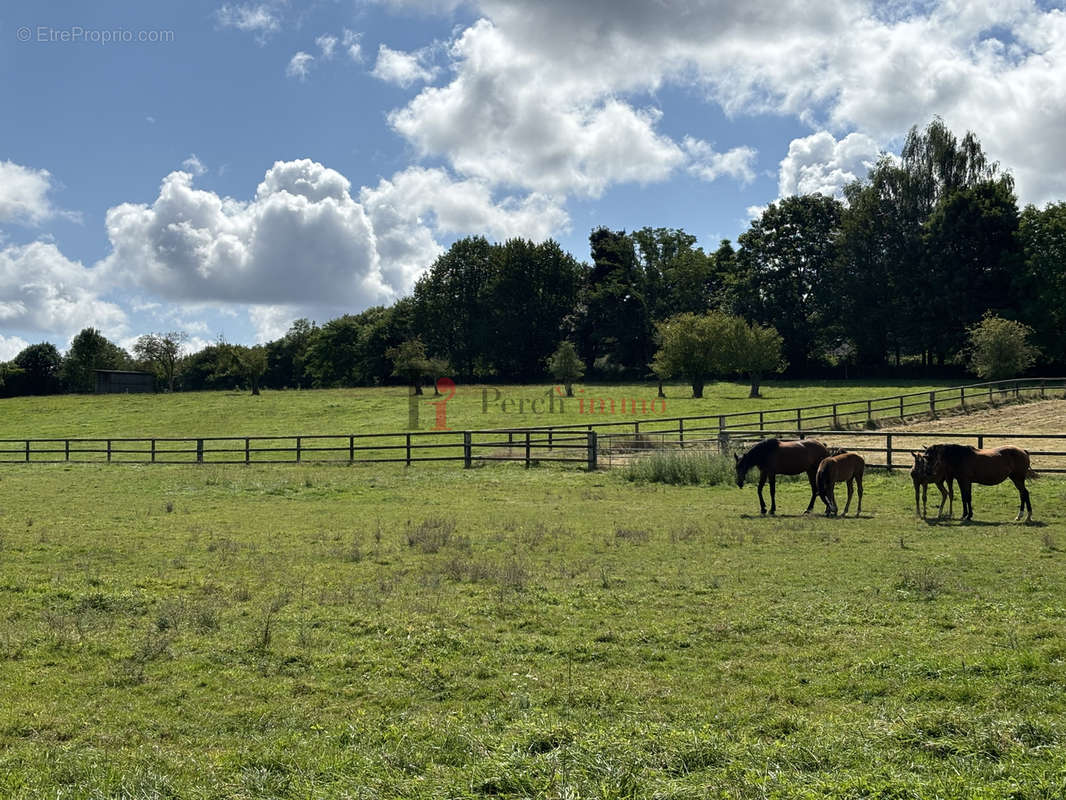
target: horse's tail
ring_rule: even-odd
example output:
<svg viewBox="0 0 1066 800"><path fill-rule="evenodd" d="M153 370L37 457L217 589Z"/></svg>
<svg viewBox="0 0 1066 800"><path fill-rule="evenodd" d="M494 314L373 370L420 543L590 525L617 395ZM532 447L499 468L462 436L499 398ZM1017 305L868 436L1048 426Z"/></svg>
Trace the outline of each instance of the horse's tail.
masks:
<svg viewBox="0 0 1066 800"><path fill-rule="evenodd" d="M1035 470L1028 466L1026 470L1025 478L1033 480L1037 479L1041 476Z"/></svg>

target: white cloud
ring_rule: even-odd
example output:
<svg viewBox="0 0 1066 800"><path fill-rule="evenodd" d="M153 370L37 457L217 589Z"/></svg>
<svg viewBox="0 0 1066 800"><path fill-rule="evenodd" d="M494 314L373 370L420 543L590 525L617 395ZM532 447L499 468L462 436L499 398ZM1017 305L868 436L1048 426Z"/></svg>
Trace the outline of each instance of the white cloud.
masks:
<svg viewBox="0 0 1066 800"><path fill-rule="evenodd" d="M17 354L30 345L30 342L17 336L5 336L0 333L0 362L12 360Z"/></svg>
<svg viewBox="0 0 1066 800"><path fill-rule="evenodd" d="M384 44L380 44L377 60L371 74L378 79L404 87L409 87L415 83L431 81L436 76L437 68L424 65L425 52L408 53L401 51L393 50Z"/></svg>
<svg viewBox="0 0 1066 800"><path fill-rule="evenodd" d="M228 27L255 34L258 42L263 45L270 35L280 30L280 22L273 10L268 4L235 4L225 3L217 11L215 15L219 25L224 28Z"/></svg>
<svg viewBox="0 0 1066 800"><path fill-rule="evenodd" d="M534 193L522 198L495 199L488 183L479 179L453 180L444 170L412 167L395 174L391 180L381 180L376 188L363 188L360 197L373 223L386 279L393 286L411 286L416 278L443 250L434 237L434 231L447 234L478 233L497 240L519 237L540 241L569 226L569 218L558 201L548 196Z"/></svg>
<svg viewBox="0 0 1066 800"><path fill-rule="evenodd" d="M103 288L102 275L97 269L87 269L79 262L68 260L53 243L35 242L22 246L8 246L0 252L0 325L9 330L32 331L69 337L88 325L97 327L110 336L125 333L126 315L116 304L100 299Z"/></svg>
<svg viewBox="0 0 1066 800"><path fill-rule="evenodd" d="M819 193L831 197L842 198L844 186L859 179L864 179L871 168L876 164L880 150L874 139L859 133L852 133L837 141L828 131L820 131L809 136L792 140L789 146L788 155L780 162L779 177L779 197L801 194Z"/></svg>
<svg viewBox="0 0 1066 800"><path fill-rule="evenodd" d="M350 197L350 184L340 173L306 159L276 163L266 174L252 201L242 202L194 188L189 172L173 172L163 180L159 195L151 206L127 203L108 210L106 223L113 250L104 263L110 278L174 300L277 304L317 303L330 306L363 307L388 300L407 287L390 286L383 280L373 230L363 207Z"/></svg>
<svg viewBox="0 0 1066 800"><path fill-rule="evenodd" d="M29 168L10 161L0 161L0 223L14 222L32 225L37 225L54 216L57 212L50 202L47 195L53 185L50 173L46 170Z"/></svg>
<svg viewBox="0 0 1066 800"><path fill-rule="evenodd" d="M362 33L354 32L348 29L344 29L343 33L342 44L351 59L359 64L363 61L363 57L361 45Z"/></svg>
<svg viewBox="0 0 1066 800"><path fill-rule="evenodd" d="M307 53L299 50L290 60L286 70L286 75L301 80L306 80L309 74L311 65L315 58Z"/></svg>
<svg viewBox="0 0 1066 800"><path fill-rule="evenodd" d="M755 179L754 164L757 154L756 149L746 146L740 146L723 153L717 152L709 143L690 137L684 137L683 146L691 160L687 167L687 171L706 181L711 182L723 176L729 176L742 185L750 183Z"/></svg>
<svg viewBox="0 0 1066 800"><path fill-rule="evenodd" d="M194 152L182 162L182 167L191 174L198 177L208 171L207 169L196 155Z"/></svg>
<svg viewBox="0 0 1066 800"><path fill-rule="evenodd" d="M315 43L320 48L323 59L331 59L339 39L337 37L329 34L325 34L315 38Z"/></svg>
<svg viewBox="0 0 1066 800"><path fill-rule="evenodd" d="M731 115L785 114L839 138L855 132L883 146L899 142L906 130L939 114L954 131L975 130L990 156L1013 169L1022 201L1042 202L1066 195L1066 151L1060 144L1066 113L1066 12L1025 0L968 3L878 4L813 0L735 4L717 0L651 3L640 0L543 0L480 0L471 3L484 17L458 34L449 52L455 77L447 86L426 89L390 119L422 156L444 158L462 175L487 177L503 166L500 181L532 188L593 194L614 182L633 179L619 165L657 181L679 165L668 153L673 142L656 131L656 111L638 110L635 98L671 84L699 92ZM597 110L618 103L646 121L640 135L616 142L612 158L604 151L607 175L597 186L573 155L588 139ZM732 159L688 164L696 174L729 174L746 181L744 151L736 150ZM392 5L412 6L403 0L389 0ZM830 166L826 187L835 185Z"/></svg>

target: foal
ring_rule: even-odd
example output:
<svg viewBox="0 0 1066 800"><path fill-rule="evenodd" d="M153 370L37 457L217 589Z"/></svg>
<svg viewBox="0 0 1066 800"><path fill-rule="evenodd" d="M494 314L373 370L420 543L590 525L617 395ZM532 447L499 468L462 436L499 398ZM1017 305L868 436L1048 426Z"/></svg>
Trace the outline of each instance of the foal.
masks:
<svg viewBox="0 0 1066 800"><path fill-rule="evenodd" d="M834 484L840 481L846 481L847 489L847 499L842 516L846 516L853 494L853 481L857 485L858 501L856 516L861 515L861 507L863 492L862 480L865 466L864 460L859 454L851 452L843 452L821 460L817 471L816 480L819 494L826 506L826 516L836 516L838 509L835 499Z"/></svg>
<svg viewBox="0 0 1066 800"><path fill-rule="evenodd" d="M938 464L939 470L934 469L933 465L925 454L911 451L915 463L910 471L915 491L916 514L925 519L927 515L927 496L928 484L933 483L941 493L941 501L938 510L938 518L942 517L942 510L946 501L949 505L949 519L953 514L953 503L954 489L952 480L947 480L948 486L946 492L944 486L946 475L942 464ZM921 503L919 508L919 487L921 491Z"/></svg>

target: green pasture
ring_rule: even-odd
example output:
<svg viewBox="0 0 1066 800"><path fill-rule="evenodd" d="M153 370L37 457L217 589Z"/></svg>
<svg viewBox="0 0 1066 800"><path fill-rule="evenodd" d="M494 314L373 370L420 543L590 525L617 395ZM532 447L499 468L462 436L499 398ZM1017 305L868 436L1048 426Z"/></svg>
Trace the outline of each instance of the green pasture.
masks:
<svg viewBox="0 0 1066 800"><path fill-rule="evenodd" d="M410 399L404 386L304 391L265 391L258 397L246 392L221 391L144 395L65 395L0 399L0 438L274 435L303 435L390 432L407 430L410 417ZM789 408L926 391L955 384L951 382L929 383L827 382L773 382L762 387L762 398L748 399L748 384L725 382L709 383L703 399L692 399L689 386L667 385L665 401L656 399L656 384L603 384L575 385L575 398L554 397L548 407L552 384L516 386L458 385L454 396L446 404L447 426L455 430L672 417ZM415 403L420 427L427 430L436 426L437 399L429 388ZM600 412L600 399L607 410L614 399L616 414ZM595 402L596 413L588 414L589 401ZM627 400L625 415L621 410L623 400ZM638 414L632 414L634 400Z"/></svg>
<svg viewBox="0 0 1066 800"><path fill-rule="evenodd" d="M1058 798L1066 795L1066 482L1044 477L1031 485L1037 524L1012 524L1017 497L1011 486L975 487L976 523L926 523L915 518L906 476L869 475L862 519L798 516L808 498L805 480L780 484L777 519L758 517L754 488L633 484L617 473L509 465L482 467L52 466L0 468L0 798L33 798ZM85 413L95 434L118 403L143 404L144 417L111 419L126 432L219 431L280 424L262 410L281 398L306 405L285 427L344 428L359 397L379 411L403 405L383 391L218 396L211 408L191 410L207 396L47 399L59 416L20 414L35 433L68 432ZM770 386L766 403L793 404L798 396Z"/></svg>

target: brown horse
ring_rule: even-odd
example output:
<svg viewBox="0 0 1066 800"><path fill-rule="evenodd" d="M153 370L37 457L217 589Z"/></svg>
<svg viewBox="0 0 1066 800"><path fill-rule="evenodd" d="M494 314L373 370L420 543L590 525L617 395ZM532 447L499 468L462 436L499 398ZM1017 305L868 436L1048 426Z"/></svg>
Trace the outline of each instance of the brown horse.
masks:
<svg viewBox="0 0 1066 800"><path fill-rule="evenodd" d="M972 484L996 485L1007 479L1011 480L1019 491L1020 505L1016 520L1021 520L1023 512L1027 512L1026 521L1032 521L1032 508L1029 492L1025 485L1026 478L1035 478L1036 474L1031 470L1029 452L1014 446L1006 446L989 449L978 449L968 445L950 444L938 444L926 448L925 454L931 465L934 473L943 471L945 480L958 482L963 505L962 520L973 519L972 494Z"/></svg>
<svg viewBox="0 0 1066 800"><path fill-rule="evenodd" d="M858 454L853 452L842 452L823 459L819 464L816 475L817 490L826 507L826 516L836 516L838 509L835 499L834 484L845 480L847 488L847 499L842 516L846 516L853 494L853 483L857 486L858 500L856 516L861 515L861 506L863 494L862 480L865 467L864 459Z"/></svg>
<svg viewBox="0 0 1066 800"><path fill-rule="evenodd" d="M816 496L816 474L819 463L828 455L825 445L815 440L806 440L782 442L774 437L757 443L742 456L734 455L736 467L736 479L738 487L743 487L747 473L755 466L759 469L758 495L762 514L766 514L767 510L762 493L763 487L769 479L771 503L769 512L772 516L776 511L776 474L794 475L806 472L811 486L811 498L805 513L812 511Z"/></svg>
<svg viewBox="0 0 1066 800"><path fill-rule="evenodd" d="M941 517L944 503L949 503L949 519L953 514L953 482L949 481L945 491L945 475L942 465L939 473L935 472L933 466L925 454L911 451L914 462L910 472L914 486L915 494L916 514L923 518L927 518L927 496L928 484L933 483L942 495L937 516ZM921 502L919 507L919 488L921 492Z"/></svg>

